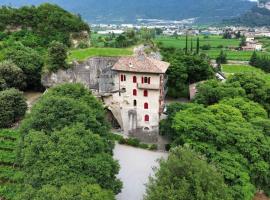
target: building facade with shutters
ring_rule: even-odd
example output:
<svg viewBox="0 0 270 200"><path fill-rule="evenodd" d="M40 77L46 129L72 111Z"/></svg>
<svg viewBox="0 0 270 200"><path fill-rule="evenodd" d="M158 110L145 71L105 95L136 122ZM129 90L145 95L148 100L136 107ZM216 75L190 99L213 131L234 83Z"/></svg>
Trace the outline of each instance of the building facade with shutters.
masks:
<svg viewBox="0 0 270 200"><path fill-rule="evenodd" d="M160 117L163 112L165 105L166 85L167 79L165 74L169 66L169 63L153 59L148 57L144 54L139 54L141 55L130 57L123 57L118 60L111 69L116 72L114 80L115 91L117 91L107 98L105 98L105 103L113 113L119 123L125 134L140 138L147 142L155 142L159 128Z"/></svg>

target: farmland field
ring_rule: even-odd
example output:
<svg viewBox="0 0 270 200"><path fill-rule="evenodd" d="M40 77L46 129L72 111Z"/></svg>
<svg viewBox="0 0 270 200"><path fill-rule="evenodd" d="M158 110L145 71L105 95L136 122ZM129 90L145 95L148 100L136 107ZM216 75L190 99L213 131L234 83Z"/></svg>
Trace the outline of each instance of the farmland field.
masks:
<svg viewBox="0 0 270 200"><path fill-rule="evenodd" d="M243 51L229 50L228 47L233 47L235 48L239 46L240 40L236 39L224 39L220 36L210 36L206 38L202 36L200 36L200 48L204 45L208 45L212 46L210 50L202 50L200 51L206 54L212 59L216 59L222 49L224 50L224 51L227 55L227 59L230 60L249 61L253 51ZM174 37L167 37L163 36L158 38L154 41L159 42L161 42L163 46L168 47L181 48L185 48L185 36L178 37L178 39ZM258 52L259 55L270 55L270 53L268 52ZM196 46L196 37L194 37L193 40L193 47L195 50ZM189 38L188 48L190 49L190 43L191 39Z"/></svg>
<svg viewBox="0 0 270 200"><path fill-rule="evenodd" d="M97 56L107 56L112 57L123 56L132 55L133 52L132 49L116 48L89 48L85 49L81 49L71 50L69 53L68 61L70 62L74 60L81 61L86 59L89 58Z"/></svg>

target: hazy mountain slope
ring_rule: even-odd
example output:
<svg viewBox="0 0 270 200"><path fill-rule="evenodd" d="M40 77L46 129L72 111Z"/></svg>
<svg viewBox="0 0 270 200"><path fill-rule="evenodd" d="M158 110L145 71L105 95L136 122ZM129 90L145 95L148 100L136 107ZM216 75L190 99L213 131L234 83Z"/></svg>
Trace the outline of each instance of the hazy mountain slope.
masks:
<svg viewBox="0 0 270 200"><path fill-rule="evenodd" d="M257 5L252 8L252 9L241 16L239 17L237 17L231 20L226 20L225 22L232 24L242 25L251 26L269 26L270 24L270 0L260 0L260 4Z"/></svg>
<svg viewBox="0 0 270 200"><path fill-rule="evenodd" d="M251 8L255 4L247 0L146 0L74 0L5 0L1 0L0 4L3 4L15 6L19 6L27 4L37 4L45 2L57 3L64 8L76 13L80 13L83 17L90 22L133 22L140 18L147 18L175 20L179 20L187 18L193 18L198 17L200 22L211 22L230 17L234 17L244 13Z"/></svg>

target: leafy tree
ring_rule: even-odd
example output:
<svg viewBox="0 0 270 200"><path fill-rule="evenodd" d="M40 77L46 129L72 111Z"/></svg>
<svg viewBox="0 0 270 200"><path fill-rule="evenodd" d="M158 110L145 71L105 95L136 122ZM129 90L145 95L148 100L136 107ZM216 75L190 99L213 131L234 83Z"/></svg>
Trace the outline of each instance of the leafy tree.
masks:
<svg viewBox="0 0 270 200"><path fill-rule="evenodd" d="M227 57L226 52L225 54L223 50L222 49L219 55L216 59L216 61L218 65L222 64L226 64L227 62Z"/></svg>
<svg viewBox="0 0 270 200"><path fill-rule="evenodd" d="M63 44L59 42L55 41L53 41L50 45L48 51L48 59L47 68L51 71L55 72L60 69L64 69L67 68L67 62L66 64L67 54L67 47Z"/></svg>
<svg viewBox="0 0 270 200"><path fill-rule="evenodd" d="M76 183L78 184L68 185L63 185L60 189L56 187L49 185L47 185L43 187L39 190L35 190L33 187L29 186L22 188L24 189L23 193L18 195L15 199L16 200L64 200L62 199L69 200L75 200L73 199L80 200L113 200L115 199L113 193L107 190L101 189L99 185L91 185L83 183Z"/></svg>
<svg viewBox="0 0 270 200"><path fill-rule="evenodd" d="M233 83L229 84L220 82L216 80L209 80L205 82L198 85L197 88L198 91L196 96L195 97L194 102L201 104L207 105L211 105L217 103L221 100L225 98L231 98L241 96L245 96L245 90L241 88L239 84L237 83Z"/></svg>
<svg viewBox="0 0 270 200"><path fill-rule="evenodd" d="M39 189L47 185L51 185L57 187L61 187L67 184L75 185L79 183L98 184L105 189L111 190L116 194L120 192L122 186L120 181L115 177L119 171L119 164L114 160L108 151L109 145L106 140L88 130L86 130L83 124L78 124L70 127L66 127L59 131L54 131L47 134L44 132L40 132L32 131L25 137L22 152L22 161L24 176L24 184L30 184L34 189Z"/></svg>
<svg viewBox="0 0 270 200"><path fill-rule="evenodd" d="M151 178L149 183L147 189L145 200L157 200L170 199L187 200L185 199L220 200L220 199L227 200L232 199L229 188L225 184L222 176L213 166L208 164L204 159L204 158L193 151L186 148L179 147L172 150L167 161L163 160L160 163L160 169L156 173L156 178Z"/></svg>
<svg viewBox="0 0 270 200"><path fill-rule="evenodd" d="M6 85L10 88L13 87L19 89L23 89L26 87L25 76L22 70L13 63L14 62L8 61L2 61L0 64L0 79L2 79L4 80ZM3 82L2 83L3 85Z"/></svg>
<svg viewBox="0 0 270 200"><path fill-rule="evenodd" d="M9 127L15 122L24 116L27 109L27 106L26 101L22 93L17 90L13 88L14 89L3 90L5 91L0 91L0 128L5 128Z"/></svg>
<svg viewBox="0 0 270 200"><path fill-rule="evenodd" d="M6 53L5 58L8 59L12 60L19 68L21 68L26 76L27 88L30 89L40 89L41 87L41 73L44 62L43 59L37 51L28 47L20 46L18 46L13 48L9 48Z"/></svg>
<svg viewBox="0 0 270 200"><path fill-rule="evenodd" d="M162 53L165 60L171 63L170 67L167 72L169 78L168 81L169 93L168 91L169 96L175 97L179 97L183 94L186 89L187 91L187 85L193 83L208 79L213 77L214 73L212 67L210 66L208 58L207 58L202 55L185 55L183 51L179 50L163 48Z"/></svg>
<svg viewBox="0 0 270 200"><path fill-rule="evenodd" d="M7 85L5 80L2 78L0 78L0 91L2 91L6 89L7 89Z"/></svg>
<svg viewBox="0 0 270 200"><path fill-rule="evenodd" d="M269 155L270 150L268 146L270 139L262 129L258 128L259 122L263 122L263 120L267 120L265 113L259 105L248 101L243 105L238 105L243 102L242 98L233 100L225 100L221 103L205 108L202 106L194 104L176 113L172 123L173 133L172 137L174 145L188 145L207 156L208 162L214 162L223 175L227 184L230 185L234 199L252 199L255 192L255 187L262 189L266 192L269 192L269 186L268 182L270 177L269 170ZM251 109L245 109L249 105ZM255 126L254 119L257 123Z"/></svg>
<svg viewBox="0 0 270 200"><path fill-rule="evenodd" d="M251 66L255 66L257 62L257 55L256 51L254 51L250 59L249 63Z"/></svg>

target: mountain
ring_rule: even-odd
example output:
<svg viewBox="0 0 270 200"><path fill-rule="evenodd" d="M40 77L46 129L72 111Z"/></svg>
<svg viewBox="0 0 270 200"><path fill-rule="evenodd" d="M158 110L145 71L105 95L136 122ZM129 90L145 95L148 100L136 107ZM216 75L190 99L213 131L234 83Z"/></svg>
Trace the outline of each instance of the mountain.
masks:
<svg viewBox="0 0 270 200"><path fill-rule="evenodd" d="M220 21L225 18L235 17L244 13L256 4L248 0L1 0L0 5L20 6L25 5L34 5L46 2L55 3L72 12L81 14L84 19L91 23L134 23L136 20L141 18L146 19L181 20L191 18L197 18L197 21L202 23L215 22Z"/></svg>
<svg viewBox="0 0 270 200"><path fill-rule="evenodd" d="M227 23L233 24L249 26L269 26L270 24L270 0L259 0L259 1L256 6L255 6L249 11L245 13L239 17L237 17L231 20L226 20Z"/></svg>

